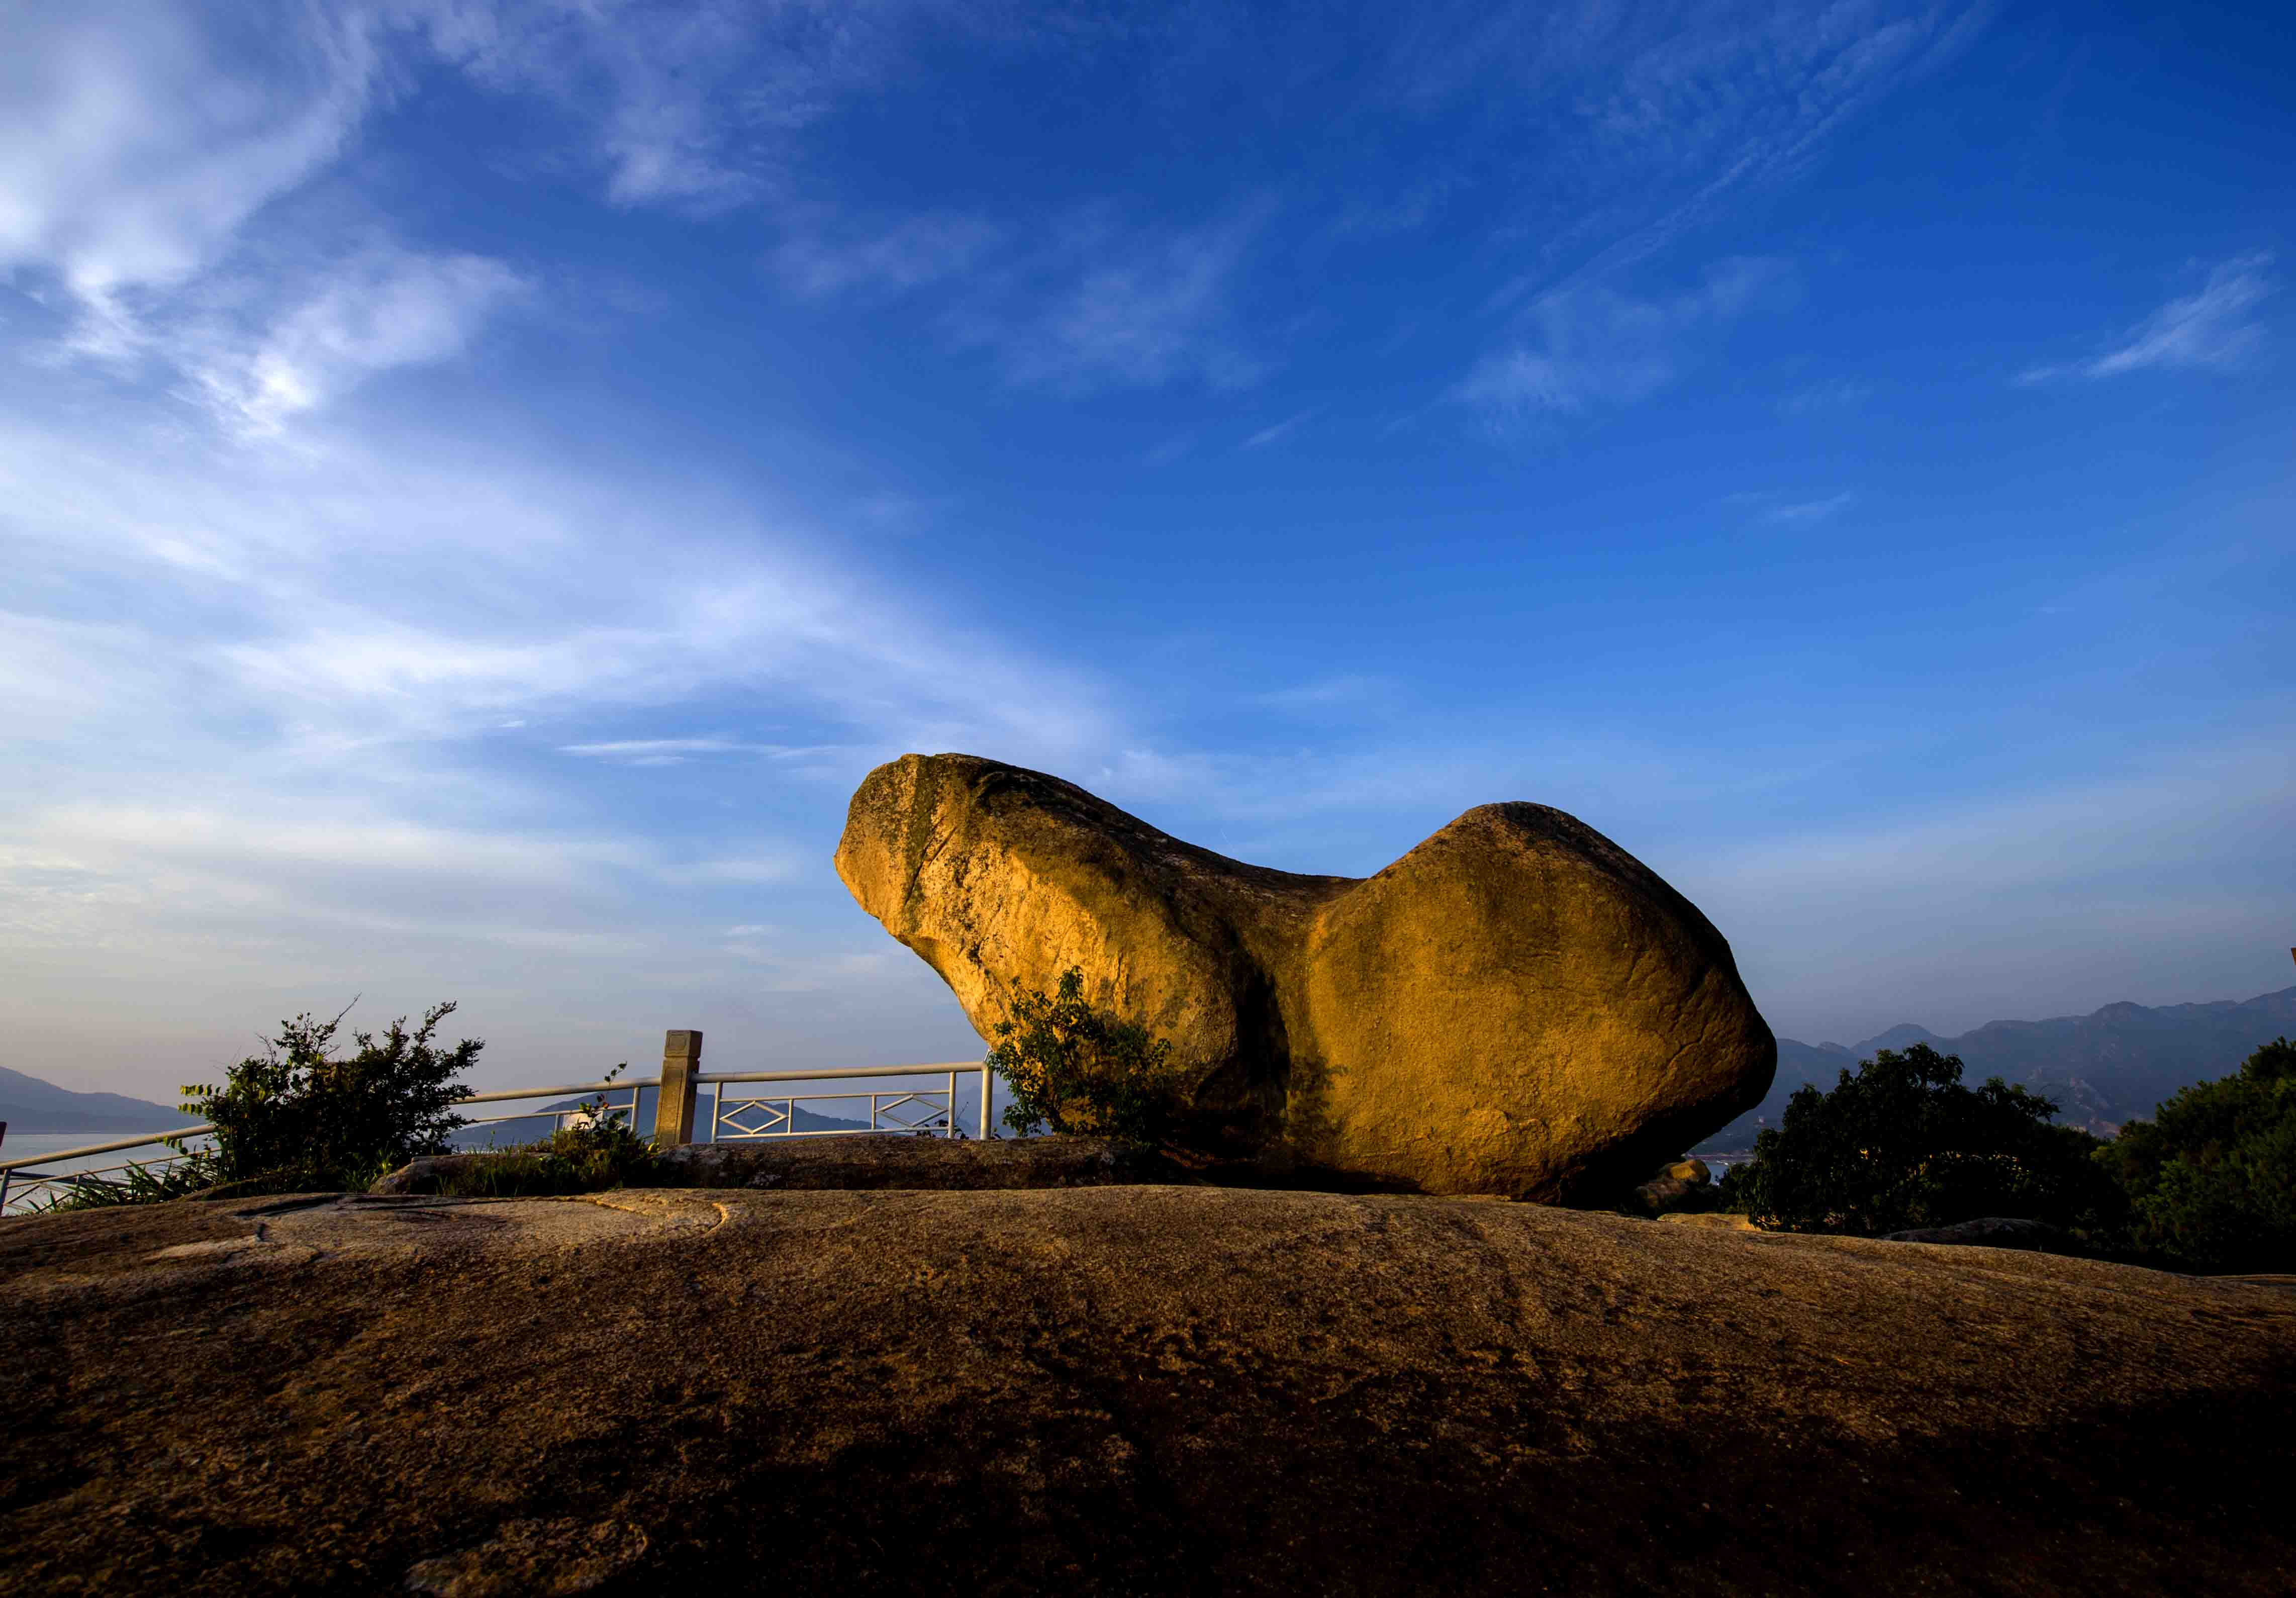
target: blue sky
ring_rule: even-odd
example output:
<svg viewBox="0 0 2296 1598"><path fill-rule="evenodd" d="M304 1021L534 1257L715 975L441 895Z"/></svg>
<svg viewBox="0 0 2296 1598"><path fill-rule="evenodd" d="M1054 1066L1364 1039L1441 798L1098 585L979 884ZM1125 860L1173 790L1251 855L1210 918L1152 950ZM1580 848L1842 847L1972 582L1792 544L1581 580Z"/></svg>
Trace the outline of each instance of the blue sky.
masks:
<svg viewBox="0 0 2296 1598"><path fill-rule="evenodd" d="M1658 4L1210 7L482 4L174 6L16 7L0 83L0 1031L7 1063L65 1083L157 1094L236 1055L278 1015L348 1001L370 1022L452 996L499 1081L651 1054L664 1027L702 1027L714 1060L761 1066L964 1057L979 1046L937 979L850 904L828 865L851 788L904 750L964 750L1054 770L1210 848L1288 869L1367 874L1474 803L1527 799L1571 810L1660 870L1721 926L1774 1027L1810 1041L2284 987L2296 867L2290 353L2296 50L2270 9Z"/></svg>

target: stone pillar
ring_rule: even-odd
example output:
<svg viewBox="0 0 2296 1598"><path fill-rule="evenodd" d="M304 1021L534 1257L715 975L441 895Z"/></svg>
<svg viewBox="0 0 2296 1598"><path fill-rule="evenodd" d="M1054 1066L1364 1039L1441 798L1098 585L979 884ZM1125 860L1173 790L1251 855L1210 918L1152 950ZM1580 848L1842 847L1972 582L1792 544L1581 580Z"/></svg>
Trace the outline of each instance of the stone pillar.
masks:
<svg viewBox="0 0 2296 1598"><path fill-rule="evenodd" d="M692 1142L697 1093L697 1077L701 1069L703 1036L701 1031L672 1029L666 1032L653 1139L657 1146L666 1149Z"/></svg>

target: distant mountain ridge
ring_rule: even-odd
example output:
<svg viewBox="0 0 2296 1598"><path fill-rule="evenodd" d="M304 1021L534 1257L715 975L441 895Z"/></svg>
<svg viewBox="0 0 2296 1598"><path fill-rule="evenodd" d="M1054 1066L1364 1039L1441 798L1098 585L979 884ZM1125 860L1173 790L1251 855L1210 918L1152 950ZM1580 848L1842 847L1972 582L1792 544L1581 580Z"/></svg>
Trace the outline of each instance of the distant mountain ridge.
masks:
<svg viewBox="0 0 2296 1598"><path fill-rule="evenodd" d="M72 1092L19 1071L0 1067L0 1119L12 1134L86 1133L163 1131L190 1123L193 1119L176 1108L112 1094Z"/></svg>
<svg viewBox="0 0 2296 1598"><path fill-rule="evenodd" d="M1883 1048L1900 1050L1924 1042L1964 1061L1964 1082L1973 1086L1994 1075L2043 1094L2060 1104L2059 1120L2108 1136L2128 1120L2149 1117L2160 1102L2189 1084L2232 1074L2252 1050L2279 1036L2296 1035L2296 986L2247 1000L2147 1007L2123 1001L2086 1014L2031 1021L1998 1020L1953 1037L1941 1037L1916 1025L1902 1022L1853 1046L1779 1038L1779 1070L1764 1103L1698 1145L1702 1152L1748 1150L1759 1129L1775 1126L1792 1093L1806 1084L1831 1089L1840 1075Z"/></svg>

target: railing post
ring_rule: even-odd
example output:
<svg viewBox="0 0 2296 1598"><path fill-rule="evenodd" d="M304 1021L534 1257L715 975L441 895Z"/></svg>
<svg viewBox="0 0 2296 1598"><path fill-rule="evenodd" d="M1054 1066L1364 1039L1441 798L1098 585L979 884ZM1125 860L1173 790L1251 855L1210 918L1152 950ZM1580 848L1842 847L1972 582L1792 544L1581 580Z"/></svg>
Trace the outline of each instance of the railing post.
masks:
<svg viewBox="0 0 2296 1598"><path fill-rule="evenodd" d="M991 1106L991 1069L984 1059L981 1069L980 1121L980 1140L984 1143L992 1139Z"/></svg>
<svg viewBox="0 0 2296 1598"><path fill-rule="evenodd" d="M653 1139L658 1147L665 1148L689 1143L692 1140L703 1038L701 1031L674 1029L666 1032Z"/></svg>

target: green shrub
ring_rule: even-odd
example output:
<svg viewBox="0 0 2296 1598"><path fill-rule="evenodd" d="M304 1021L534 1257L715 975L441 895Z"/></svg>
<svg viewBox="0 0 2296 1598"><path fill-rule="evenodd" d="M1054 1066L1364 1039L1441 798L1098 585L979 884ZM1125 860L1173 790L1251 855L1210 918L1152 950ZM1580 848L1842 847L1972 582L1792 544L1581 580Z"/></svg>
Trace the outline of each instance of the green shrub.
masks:
<svg viewBox="0 0 2296 1598"><path fill-rule="evenodd" d="M2129 1122L2096 1158L2129 1194L2129 1244L2139 1254L2183 1269L2218 1272L2267 1272L2296 1270L2296 1045L2283 1037L2255 1050L2234 1076L2186 1086L2158 1107L2152 1119Z"/></svg>
<svg viewBox="0 0 2296 1598"><path fill-rule="evenodd" d="M356 1052L337 1058L330 1053L343 1017L321 1024L307 1013L285 1023L260 1057L249 1057L230 1069L223 1086L186 1085L182 1107L214 1127L214 1147L189 1155L182 1168L201 1185L250 1182L272 1192L359 1190L413 1157L447 1151L450 1134L468 1122L450 1108L467 1094L457 1078L472 1066L484 1043L467 1038L447 1050L433 1043L438 1024L456 1007L446 1002L431 1008L411 1033L401 1017L380 1036L355 1032Z"/></svg>
<svg viewBox="0 0 2296 1598"><path fill-rule="evenodd" d="M655 1181L660 1166L653 1142L638 1135L627 1120L609 1113L603 1093L580 1108L587 1116L583 1125L560 1127L551 1136L496 1153L441 1175L437 1191L445 1195L480 1197L535 1196L603 1191ZM626 1061L607 1077L610 1081L627 1067Z"/></svg>
<svg viewBox="0 0 2296 1598"><path fill-rule="evenodd" d="M88 1176L62 1178L67 1190L45 1203L31 1206L40 1213L82 1210L158 1201L185 1196L213 1185L212 1179L193 1156L165 1164L131 1164L116 1176Z"/></svg>
<svg viewBox="0 0 2296 1598"><path fill-rule="evenodd" d="M1177 1069L1170 1062L1170 1044L1152 1036L1144 1026L1096 1011L1083 1000L1081 969L1072 968L1060 977L1054 995L1024 990L1013 1002L1013 1019L997 1024L986 1064L1004 1078L1013 1097L1003 1119L1009 1130L1023 1136L1038 1128L1158 1143L1171 1138L1180 1127L1185 1108Z"/></svg>
<svg viewBox="0 0 2296 1598"><path fill-rule="evenodd" d="M1963 1061L1922 1043L1902 1052L1881 1049L1854 1074L1845 1069L1830 1093L1807 1086L1792 1095L1779 1127L1759 1134L1752 1161L1731 1168L1722 1182L1722 1205L1773 1229L1867 1236L1997 1215L2034 1218L2067 1228L2094 1243L2107 1244L2116 1233L2120 1196L2093 1158L2100 1141L2083 1130L2051 1124L2058 1107L2046 1098L1995 1078L1974 1090L1961 1085Z"/></svg>

